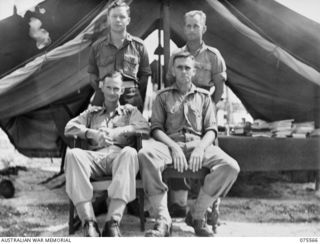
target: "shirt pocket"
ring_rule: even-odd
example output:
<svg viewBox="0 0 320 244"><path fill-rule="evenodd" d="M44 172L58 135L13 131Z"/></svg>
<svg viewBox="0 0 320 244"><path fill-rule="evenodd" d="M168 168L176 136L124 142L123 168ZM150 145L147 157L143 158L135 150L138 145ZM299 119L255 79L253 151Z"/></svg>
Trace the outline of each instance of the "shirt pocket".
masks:
<svg viewBox="0 0 320 244"><path fill-rule="evenodd" d="M187 103L188 109L188 111L187 115L188 119L191 124L192 127L196 130L200 132L202 129L202 116L201 109L197 106L194 104Z"/></svg>
<svg viewBox="0 0 320 244"><path fill-rule="evenodd" d="M125 54L124 56L123 69L124 73L130 77L136 79L137 77L138 70L139 66L139 58L137 56L130 54L131 55Z"/></svg>

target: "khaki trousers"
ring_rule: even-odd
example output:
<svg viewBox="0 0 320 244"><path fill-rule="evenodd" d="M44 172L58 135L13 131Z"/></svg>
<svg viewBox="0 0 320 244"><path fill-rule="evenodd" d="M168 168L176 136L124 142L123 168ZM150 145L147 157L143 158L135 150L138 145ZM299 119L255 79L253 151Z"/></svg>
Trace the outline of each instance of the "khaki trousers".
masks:
<svg viewBox="0 0 320 244"><path fill-rule="evenodd" d="M67 150L65 162L66 192L75 205L79 203L91 201L93 196L93 189L89 179L108 175L112 175L112 182L108 188L108 197L112 199L118 199L128 203L136 198L136 176L139 170L139 165L137 156L137 152L134 148L126 147L122 149L116 146L110 146L110 147L102 149L98 151L89 151L76 148Z"/></svg>
<svg viewBox="0 0 320 244"><path fill-rule="evenodd" d="M210 169L210 173L204 178L204 184L201 189L202 193L206 194L212 202L203 204L209 206L215 200L222 196L225 196L231 188L236 179L240 169L236 161L218 147L213 145L211 145L205 150L203 162L203 167L206 167ZM152 139L144 143L145 144L138 154L144 190L147 196L167 194L168 187L162 180L162 173L166 166L172 163L171 153L168 147L162 143ZM187 136L183 137L188 139L183 142L179 141L178 143L184 152L188 161L193 150L199 143L200 141L190 136L190 142ZM162 205L167 205L167 203L163 201Z"/></svg>

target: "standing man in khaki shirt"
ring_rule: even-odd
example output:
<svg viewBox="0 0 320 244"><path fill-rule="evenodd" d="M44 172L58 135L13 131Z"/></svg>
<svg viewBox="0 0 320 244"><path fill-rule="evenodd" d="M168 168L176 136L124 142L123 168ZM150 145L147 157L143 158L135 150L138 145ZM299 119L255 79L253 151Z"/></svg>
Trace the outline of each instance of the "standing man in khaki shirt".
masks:
<svg viewBox="0 0 320 244"><path fill-rule="evenodd" d="M169 62L169 67L173 66L172 65L172 58L176 52L187 51L191 53L195 58L195 63L196 73L193 79L193 83L198 87L200 87L210 91L213 86L215 91L211 94L212 101L216 104L220 101L223 93L223 88L227 77L226 72L226 65L224 60L220 53L216 48L206 45L203 40L203 36L207 29L206 24L206 15L203 11L195 10L194 11L186 12L184 22L185 20L184 31L187 42L186 45L179 49L174 52ZM167 82L169 86L173 83L174 79L171 68L169 69L167 75Z"/></svg>
<svg viewBox="0 0 320 244"><path fill-rule="evenodd" d="M109 31L107 35L99 39L92 45L89 56L88 72L90 75L90 82L95 91L95 95L91 105L101 106L103 102L103 95L98 85L99 82L105 75L114 71L119 71L123 77L124 94L120 97L120 103L123 104L129 103L137 107L141 112L143 109L143 103L145 96L148 78L151 72L147 50L142 40L129 34L127 31L127 27L130 22L130 7L123 1L116 0L110 5L107 13L108 17Z"/></svg>
<svg viewBox="0 0 320 244"><path fill-rule="evenodd" d="M139 166L136 149L129 146L134 144L134 137L135 133L149 133L149 125L137 108L130 105L120 106L119 99L123 91L121 74L116 72L107 76L102 83L101 88L104 95L104 103L102 107L93 106L68 122L65 128L65 135L86 139L89 145L89 150L83 150L78 148L68 149L66 155L65 164L66 186L66 191L76 208L78 214L84 226L84 236L100 236L100 232L95 217L92 205L93 189L89 179L108 175L112 175L112 181L108 189L108 197L110 201L105 225L103 229L102 236L121 236L119 226L126 204L136 198L136 176L139 170Z"/></svg>
<svg viewBox="0 0 320 244"><path fill-rule="evenodd" d="M236 161L224 152L218 146L214 146L213 143L217 135L217 130L213 106L214 106L207 91L203 89L195 87L192 83L192 78L195 73L194 65L195 65L194 57L189 53L177 53L173 58L173 75L175 78L175 82L171 87L161 90L156 97L152 108L151 127L151 134L155 140L151 141L139 151L138 155L144 190L147 196L156 219L156 223L154 229L146 232L146 236L169 236L171 232L171 218L168 211L167 202L167 195L168 187L162 180L162 172L168 164L173 164L174 168L180 172L189 169L195 172L202 167L206 167L210 169L210 173L204 178L204 184L201 188L197 198L195 204L187 214L186 223L193 227L197 236L213 236L212 230L207 226L206 219L206 211L209 206L220 197L226 195L231 188L236 179L240 169Z"/></svg>
<svg viewBox="0 0 320 244"><path fill-rule="evenodd" d="M186 45L174 52L169 62L169 67L172 67L172 58L174 54L183 51L188 51L194 56L196 72L192 81L196 86L210 91L212 101L216 104L221 100L224 88L224 84L227 78L225 61L218 50L216 48L206 45L203 40L203 36L206 31L206 15L203 11L195 10L186 13L184 19L184 31L187 43ZM172 180L170 186L170 198L171 200L170 211L173 215L180 216L185 216L188 193L183 180ZM217 224L218 209L219 199L213 206L211 220L214 230ZM167 84L171 84L175 81L171 69L169 69L167 75ZM214 86L214 91L212 92L213 88Z"/></svg>

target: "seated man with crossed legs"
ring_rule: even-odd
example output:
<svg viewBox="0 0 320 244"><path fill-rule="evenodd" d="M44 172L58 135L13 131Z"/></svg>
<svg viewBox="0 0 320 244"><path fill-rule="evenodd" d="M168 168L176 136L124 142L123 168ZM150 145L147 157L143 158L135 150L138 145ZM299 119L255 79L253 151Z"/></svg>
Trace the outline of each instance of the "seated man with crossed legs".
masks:
<svg viewBox="0 0 320 244"><path fill-rule="evenodd" d="M75 136L87 140L89 144L89 150L84 150L77 148L67 150L65 164L66 186L66 191L76 208L78 214L84 226L84 236L100 236L100 232L97 224L92 205L93 189L89 178L95 178L107 175L112 175L112 180L111 184L108 188L108 197L110 201L105 225L102 234L104 236L121 236L119 226L126 204L136 198L136 176L139 170L139 166L136 149L130 146L134 144L134 137L135 133L149 133L149 125L137 108L130 105L120 106L119 99L123 91L121 74L115 71L112 75L107 75L101 85L101 89L104 95L104 102L103 106L94 106L86 110L78 116L70 120L65 127L65 136Z"/></svg>

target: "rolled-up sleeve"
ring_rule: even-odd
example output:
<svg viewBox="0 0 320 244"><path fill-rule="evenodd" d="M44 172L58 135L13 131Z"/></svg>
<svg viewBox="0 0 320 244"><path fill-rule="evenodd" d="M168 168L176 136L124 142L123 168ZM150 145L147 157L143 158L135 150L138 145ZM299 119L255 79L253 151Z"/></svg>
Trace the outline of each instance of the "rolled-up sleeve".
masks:
<svg viewBox="0 0 320 244"><path fill-rule="evenodd" d="M214 106L215 106L212 102L209 96L206 96L204 101L203 108L203 119L204 117L203 124L203 134L204 134L208 131L213 130L216 134L217 137L217 128L216 117L214 111Z"/></svg>
<svg viewBox="0 0 320 244"><path fill-rule="evenodd" d="M159 130L165 131L164 124L165 126L166 113L163 102L162 101L161 94L158 94L155 99L153 103L152 109L151 124L151 133L156 129L161 129Z"/></svg>
<svg viewBox="0 0 320 244"><path fill-rule="evenodd" d="M80 138L85 139L85 134L88 129L87 126L87 121L89 112L90 111L86 110L78 116L70 120L66 125L65 130L64 132L65 136L69 137L73 136L74 137L76 136Z"/></svg>
<svg viewBox="0 0 320 244"><path fill-rule="evenodd" d="M88 62L88 65L87 72L91 74L95 74L95 75L99 76L99 70L96 62L95 51L93 45L90 50Z"/></svg>

